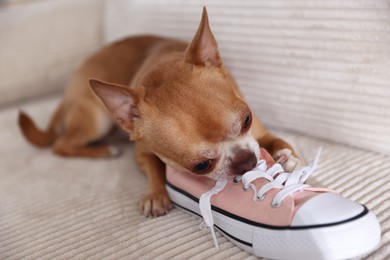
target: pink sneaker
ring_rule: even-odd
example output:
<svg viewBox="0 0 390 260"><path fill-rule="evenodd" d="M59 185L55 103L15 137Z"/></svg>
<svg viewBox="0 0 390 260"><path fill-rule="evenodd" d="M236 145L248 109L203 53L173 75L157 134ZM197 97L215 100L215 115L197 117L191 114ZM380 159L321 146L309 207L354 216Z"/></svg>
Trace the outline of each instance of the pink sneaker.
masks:
<svg viewBox="0 0 390 260"><path fill-rule="evenodd" d="M314 169L318 156L312 167L305 167L291 173L285 173L279 163L267 168L266 160L260 160L255 169L230 180L214 180L204 177L177 171L167 166L167 188L172 202L178 207L202 217L206 226L210 227L216 247L218 247L214 232L214 225L228 239L237 246L257 256L274 259L345 259L352 258L366 254L373 250L379 244L381 231L376 216L364 206L347 199L326 189L320 188L314 188L304 183Z"/></svg>

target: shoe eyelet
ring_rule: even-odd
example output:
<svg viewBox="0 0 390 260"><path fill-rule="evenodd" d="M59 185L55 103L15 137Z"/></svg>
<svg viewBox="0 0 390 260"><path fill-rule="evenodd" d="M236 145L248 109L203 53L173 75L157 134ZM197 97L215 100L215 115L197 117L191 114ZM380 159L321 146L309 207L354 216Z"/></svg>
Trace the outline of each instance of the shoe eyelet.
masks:
<svg viewBox="0 0 390 260"><path fill-rule="evenodd" d="M271 207L273 208L277 208L281 206L282 202L277 203L273 201L272 200Z"/></svg>
<svg viewBox="0 0 390 260"><path fill-rule="evenodd" d="M250 186L249 186L246 188L244 184L243 189L244 191L248 191L250 188Z"/></svg>
<svg viewBox="0 0 390 260"><path fill-rule="evenodd" d="M234 176L233 183L236 184L237 184L241 182L242 177L240 176L236 176L235 178Z"/></svg>
<svg viewBox="0 0 390 260"><path fill-rule="evenodd" d="M261 197L257 196L256 197L257 200L260 201L264 199L266 195L267 194L263 194Z"/></svg>

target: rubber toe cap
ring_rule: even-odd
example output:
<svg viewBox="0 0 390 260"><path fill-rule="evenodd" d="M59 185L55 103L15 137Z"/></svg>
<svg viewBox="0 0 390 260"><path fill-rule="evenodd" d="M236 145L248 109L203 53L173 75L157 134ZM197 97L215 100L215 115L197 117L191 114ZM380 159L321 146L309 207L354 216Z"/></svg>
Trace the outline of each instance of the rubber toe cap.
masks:
<svg viewBox="0 0 390 260"><path fill-rule="evenodd" d="M345 198L337 194L333 193L324 193L316 196L312 198L302 205L297 211L292 221L291 226L305 226L328 225L330 224L348 221L358 217L366 211L365 207L355 202Z"/></svg>

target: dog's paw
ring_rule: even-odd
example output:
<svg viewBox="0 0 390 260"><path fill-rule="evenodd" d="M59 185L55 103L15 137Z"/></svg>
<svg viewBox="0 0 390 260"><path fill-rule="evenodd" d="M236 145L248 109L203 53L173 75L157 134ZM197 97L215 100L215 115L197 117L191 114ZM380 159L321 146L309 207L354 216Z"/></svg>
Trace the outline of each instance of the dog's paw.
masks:
<svg viewBox="0 0 390 260"><path fill-rule="evenodd" d="M292 172L296 169L304 166L303 162L292 154L291 150L286 148L279 151L274 155L274 158L276 162L281 164L283 168L286 172Z"/></svg>
<svg viewBox="0 0 390 260"><path fill-rule="evenodd" d="M157 192L148 194L144 196L140 203L140 211L147 217L158 217L167 214L172 207L173 207L169 197L166 191L161 191L163 192Z"/></svg>

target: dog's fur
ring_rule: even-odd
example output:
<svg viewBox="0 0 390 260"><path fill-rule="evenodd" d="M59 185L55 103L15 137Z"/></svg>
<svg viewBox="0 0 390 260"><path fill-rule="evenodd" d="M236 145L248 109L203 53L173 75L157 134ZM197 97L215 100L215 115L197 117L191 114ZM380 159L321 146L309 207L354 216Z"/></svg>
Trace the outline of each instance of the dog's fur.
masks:
<svg viewBox="0 0 390 260"><path fill-rule="evenodd" d="M254 167L259 157L259 143L278 159L283 160L285 166L291 170L300 163L289 144L269 133L257 117L252 115L235 81L224 66L218 51L217 43L210 29L206 10L204 7L201 23L191 43L151 36L132 37L113 44L99 51L88 59L70 79L62 102L52 119L47 131L38 130L31 119L22 111L19 116L19 124L25 137L32 143L40 147L52 145L54 153L65 156L104 157L117 155L117 151L108 145L90 146L89 144L106 136L115 125L120 125L136 143L136 159L140 169L148 176L148 188L145 196L141 202L141 209L146 216L159 216L165 214L172 207L165 188L165 163L179 169L206 175L213 178L225 178L248 171ZM89 78L99 78L88 82Z"/></svg>

